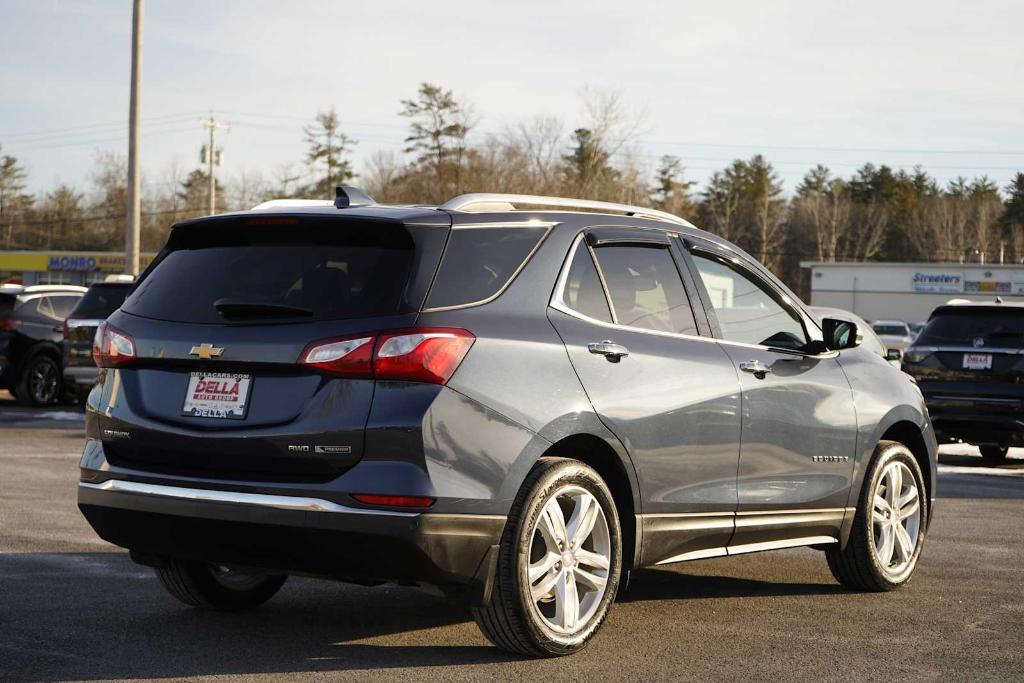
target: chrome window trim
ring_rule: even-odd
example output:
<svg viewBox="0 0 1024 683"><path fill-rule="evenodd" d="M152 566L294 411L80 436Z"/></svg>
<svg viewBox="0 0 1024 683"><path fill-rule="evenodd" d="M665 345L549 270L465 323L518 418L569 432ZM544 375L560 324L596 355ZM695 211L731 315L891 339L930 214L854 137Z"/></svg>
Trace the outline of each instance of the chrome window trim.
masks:
<svg viewBox="0 0 1024 683"><path fill-rule="evenodd" d="M254 506L296 511L408 517L416 517L422 513L386 510L375 510L351 507L318 498L251 493L181 487L110 479L101 483L80 482L79 487L102 491L155 497L216 503Z"/></svg>
<svg viewBox="0 0 1024 683"><path fill-rule="evenodd" d="M579 243L585 239L584 233L581 231L574 240L557 281L555 290L548 306L570 316L589 323L617 330L710 343L719 343L737 347L754 349L789 355L820 359L836 358L839 354L838 350L820 354L809 354L798 351L745 343L712 337L660 331L622 325L615 323L610 323L592 318L572 309L564 301L564 293L570 267ZM605 292L607 298L609 293Z"/></svg>
<svg viewBox="0 0 1024 683"><path fill-rule="evenodd" d="M534 221L521 221L519 222L467 224L457 228L453 224L452 229L486 229L494 227L501 227L505 228L514 227L546 227L546 230L522 262L513 272L501 288L492 295L484 299L467 303L441 307L421 308L419 313L428 313L441 312L465 309L490 303L502 295L511 285L541 247L550 235L557 222ZM429 300L430 294L433 287L433 281L424 299L424 303ZM437 272L439 272L444 262L444 253L442 253Z"/></svg>

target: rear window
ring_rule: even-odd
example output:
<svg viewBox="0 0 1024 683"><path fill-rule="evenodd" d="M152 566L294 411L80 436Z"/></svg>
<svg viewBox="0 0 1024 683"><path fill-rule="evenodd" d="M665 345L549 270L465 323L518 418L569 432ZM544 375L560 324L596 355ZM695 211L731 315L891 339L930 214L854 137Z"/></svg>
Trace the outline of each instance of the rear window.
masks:
<svg viewBox="0 0 1024 683"><path fill-rule="evenodd" d="M255 221L203 224L174 229L167 251L121 307L129 314L165 320L199 323L250 322L256 319L330 320L394 315L411 310L403 296L411 275L415 252L413 240L403 225L383 221L303 221L295 224L271 225L250 225ZM225 313L225 304L230 304L235 312ZM244 306L249 313L237 313Z"/></svg>
<svg viewBox="0 0 1024 683"><path fill-rule="evenodd" d="M877 335L904 336L908 334L908 330L906 327L898 325L874 325L873 328Z"/></svg>
<svg viewBox="0 0 1024 683"><path fill-rule="evenodd" d="M933 317L927 324L918 337L915 343L919 345L935 345L950 344L973 345L975 339L981 338L986 346L1008 346L1015 347L1024 345L1024 311L1011 309L1001 311L981 310L966 310L942 312Z"/></svg>
<svg viewBox="0 0 1024 683"><path fill-rule="evenodd" d="M71 316L76 318L91 319L105 319L121 306L131 288L130 285L97 284L91 286L72 311Z"/></svg>
<svg viewBox="0 0 1024 683"><path fill-rule="evenodd" d="M497 295L506 286L547 232L547 226L531 227L503 227L453 228L444 253L443 260L427 300L426 308L445 308L483 302Z"/></svg>

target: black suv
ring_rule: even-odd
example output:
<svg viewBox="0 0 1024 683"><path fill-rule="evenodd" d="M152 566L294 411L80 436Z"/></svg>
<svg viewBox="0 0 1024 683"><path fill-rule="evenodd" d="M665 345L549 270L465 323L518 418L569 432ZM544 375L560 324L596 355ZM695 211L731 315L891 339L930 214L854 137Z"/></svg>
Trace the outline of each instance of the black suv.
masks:
<svg viewBox="0 0 1024 683"><path fill-rule="evenodd" d="M95 333L100 324L121 305L133 285L134 279L130 276L116 276L113 280L92 284L65 320L63 327L63 375L65 392L78 401L83 401L95 383L98 373L92 354L92 350Z"/></svg>
<svg viewBox="0 0 1024 683"><path fill-rule="evenodd" d="M1024 303L974 303L965 301L952 303L935 308L926 325L904 354L903 369L917 379L933 418L937 438L943 441L962 441L979 446L982 456L988 460L1001 461L1005 459L1009 446L1024 446Z"/></svg>
<svg viewBox="0 0 1024 683"><path fill-rule="evenodd" d="M917 565L935 495L936 445L922 396L909 377L857 343L856 324L826 318L820 327L791 292L745 252L673 215L638 207L547 197L468 194L438 206L379 206L351 187L332 202L272 201L251 211L181 222L120 309L99 328L94 354L102 371L87 403L87 442L80 462L79 507L103 539L130 549L133 560L153 567L169 592L189 605L226 609L252 607L273 596L291 572L366 583L430 584L469 603L486 637L503 648L530 656L575 652L596 633L631 568L798 546L821 548L836 579L854 589L884 591L904 586Z"/></svg>
<svg viewBox="0 0 1024 683"><path fill-rule="evenodd" d="M61 347L63 322L86 290L82 287L66 285L45 285L33 286L5 285L0 288L0 388L9 389L19 403L38 406L54 403L62 397L62 360Z"/></svg>

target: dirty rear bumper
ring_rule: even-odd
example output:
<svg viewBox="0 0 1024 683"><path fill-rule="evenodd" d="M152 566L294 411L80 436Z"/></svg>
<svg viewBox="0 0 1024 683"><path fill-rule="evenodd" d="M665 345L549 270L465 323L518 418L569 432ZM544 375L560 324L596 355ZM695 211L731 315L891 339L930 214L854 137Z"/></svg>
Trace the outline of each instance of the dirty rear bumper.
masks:
<svg viewBox="0 0 1024 683"><path fill-rule="evenodd" d="M137 560L154 564L169 556L290 573L300 573L361 582L393 581L463 587L477 591L488 591L487 582L505 521L504 516L488 515L420 513L352 508L322 499L189 488L110 479L99 484L79 483L78 507L98 534L109 542L130 549Z"/></svg>

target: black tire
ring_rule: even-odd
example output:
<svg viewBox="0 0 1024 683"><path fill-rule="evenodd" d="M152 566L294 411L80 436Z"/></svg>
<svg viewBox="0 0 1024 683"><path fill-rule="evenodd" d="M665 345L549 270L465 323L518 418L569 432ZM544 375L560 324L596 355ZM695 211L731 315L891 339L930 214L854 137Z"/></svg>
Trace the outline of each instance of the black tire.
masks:
<svg viewBox="0 0 1024 683"><path fill-rule="evenodd" d="M845 549L833 544L826 549L826 556L829 568L838 582L847 588L864 591L881 592L899 589L906 585L911 579L922 549L928 524L928 503L924 479L919 466L912 453L901 443L883 440L876 448L868 467L858 504L849 540ZM911 473L916 487L920 513L916 543L906 567L896 573L883 568L875 549L875 532L872 520L875 493L886 467L895 461L901 462Z"/></svg>
<svg viewBox="0 0 1024 683"><path fill-rule="evenodd" d="M993 462L1002 462L1006 460L1009 448L1007 446L991 445L979 446L979 450L983 459Z"/></svg>
<svg viewBox="0 0 1024 683"><path fill-rule="evenodd" d="M61 367L48 353L43 352L34 354L28 358L13 393L18 403L23 405L40 406L49 405L57 402L61 398L62 386Z"/></svg>
<svg viewBox="0 0 1024 683"><path fill-rule="evenodd" d="M501 539L494 582L489 603L474 608L474 617L485 636L496 646L514 653L535 657L544 657L566 655L579 651L593 638L608 615L618 589L621 572L621 533L614 500L608 488L596 471L579 461L557 458L544 458L536 464L524 482L514 502ZM608 527L609 563L604 591L591 615L571 634L562 636L554 632L547 626L530 596L531 590L526 572L535 540L534 532L543 507L566 486L581 487L599 503Z"/></svg>
<svg viewBox="0 0 1024 683"><path fill-rule="evenodd" d="M238 611L254 608L264 603L278 592L287 579L287 575L248 575L207 563L193 560L171 559L163 566L155 569L157 575L166 590L179 601L193 607L224 611Z"/></svg>

